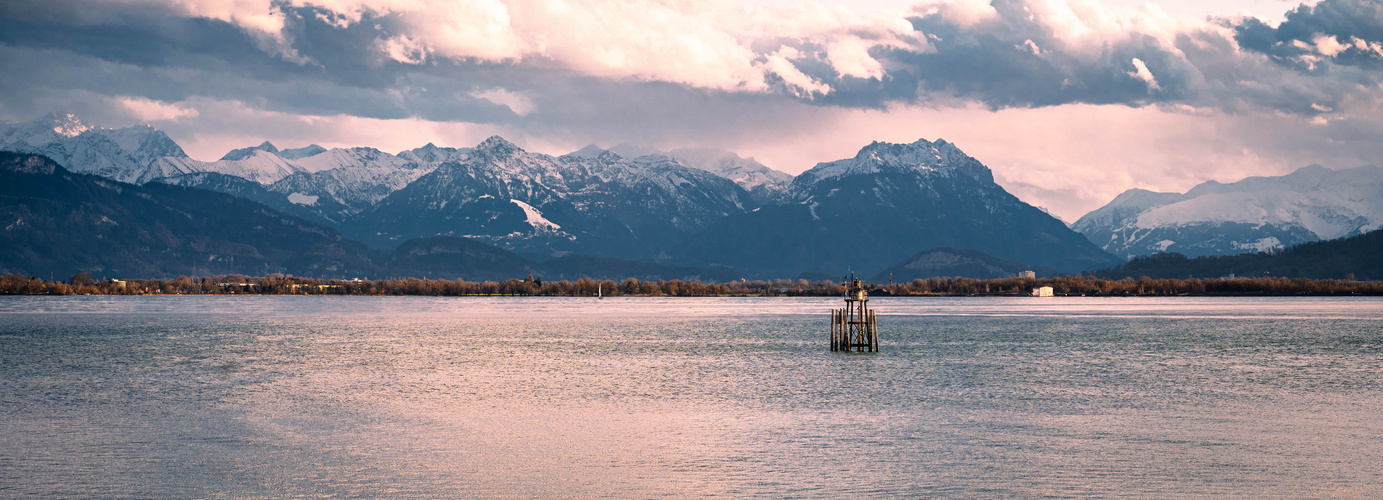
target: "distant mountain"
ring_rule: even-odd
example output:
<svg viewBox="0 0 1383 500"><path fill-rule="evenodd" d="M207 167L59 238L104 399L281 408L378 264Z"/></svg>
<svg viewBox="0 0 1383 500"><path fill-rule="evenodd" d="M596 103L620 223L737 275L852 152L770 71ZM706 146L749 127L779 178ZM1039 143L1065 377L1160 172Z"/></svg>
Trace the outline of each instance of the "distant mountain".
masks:
<svg viewBox="0 0 1383 500"><path fill-rule="evenodd" d="M400 152L397 156L403 159L422 165L438 165L449 160L463 160L470 152L472 148L461 148L439 147L429 142L427 145L411 150Z"/></svg>
<svg viewBox="0 0 1383 500"><path fill-rule="evenodd" d="M285 209L292 214L312 214L312 218L337 225L372 206L383 198L434 169L442 161L465 154L465 150L441 148L431 145L393 155L371 148L364 147L327 149L314 145L299 149L279 150L268 141L258 146L233 150L217 162L201 162L187 158L161 158L155 165L170 165L166 170L201 173L218 173L258 183L277 196L278 200L254 199L282 209L285 203L297 205L298 209ZM225 190L228 186L215 177L184 174L180 176L169 176L164 182L240 195L241 189Z"/></svg>
<svg viewBox="0 0 1383 500"><path fill-rule="evenodd" d="M325 203L323 216L337 223L372 207L382 199L435 169L438 163L421 163L385 153L374 148L334 149L294 161L305 170L289 175L273 183L268 189L290 198L294 202L310 206ZM346 208L338 212L331 212L338 205Z"/></svg>
<svg viewBox="0 0 1383 500"><path fill-rule="evenodd" d="M279 152L278 148L274 146L271 142L266 141L257 146L236 149L224 154L220 161L234 161L243 159L251 156L257 151L262 151L274 154Z"/></svg>
<svg viewBox="0 0 1383 500"><path fill-rule="evenodd" d="M372 251L329 228L277 212L258 203L224 194L157 183L139 186L68 171L51 160L34 155L0 151L0 251L0 272L46 276L50 273L64 277L80 272L117 277L163 277L238 273L260 275L277 272L311 276L346 277L378 275L382 270L371 261Z"/></svg>
<svg viewBox="0 0 1383 500"><path fill-rule="evenodd" d="M315 144L300 148L281 150L268 141L266 141L257 146L236 149L229 152L220 159L222 161L230 161L241 160L250 157L257 151L261 151L273 154L283 159L294 160L314 156L326 152L325 148Z"/></svg>
<svg viewBox="0 0 1383 500"><path fill-rule="evenodd" d="M164 158L186 158L185 152L164 133L146 125L119 129L110 129L91 127L72 114L58 114L54 113L31 122L0 124L0 150L37 154L48 157L70 171L92 174L124 182L142 183L155 178L189 173L172 165L155 165L157 159Z"/></svg>
<svg viewBox="0 0 1383 500"><path fill-rule="evenodd" d="M1329 279L1383 280L1383 230L1375 230L1366 233L1345 238L1304 243L1283 249L1226 256L1204 256L1191 258L1175 253L1140 256L1121 266L1095 271L1094 276L1113 279L1148 277L1157 279L1180 278L1256 277L1275 277Z"/></svg>
<svg viewBox="0 0 1383 500"><path fill-rule="evenodd" d="M36 122L0 126L0 139L23 151L53 151L61 165L109 178L137 183L159 182L148 189L194 188L230 194L315 223L323 223L375 248L392 248L416 238L463 237L500 247L533 262L570 255L598 256L612 261L582 258L586 270L612 266L615 260L656 262L691 269L733 268L757 277L837 275L846 270L871 275L924 249L942 247L967 248L1026 266L1047 266L1067 273L1119 263L1045 213L1018 200L993 182L990 170L949 143L871 144L853 158L820 164L795 179L728 151L684 149L664 153L621 144L607 151L593 146L559 157L528 152L496 136L473 148L444 148L432 144L395 154L364 147L327 149L317 145L283 150L269 142L234 150L213 162L194 161L161 132L145 126L116 130L92 128L71 115L52 115ZM1105 214L1112 221L1162 201L1154 193L1137 202Z"/></svg>
<svg viewBox="0 0 1383 500"><path fill-rule="evenodd" d="M232 159L224 159L213 162L205 162L186 157L164 157L154 160L154 165L159 171L174 173L163 177L202 172L213 172L237 177L265 185L271 184L285 177L305 170L290 160L280 157L276 153L256 148L247 148L230 152L225 156Z"/></svg>
<svg viewBox="0 0 1383 500"><path fill-rule="evenodd" d="M937 277L963 277L977 279L991 279L1015 276L1026 270L1034 271L1038 277L1051 277L1060 273L1054 268L1038 266L1030 266L998 258L980 251L943 247L939 247L921 252L883 270L870 279L876 283L885 283L891 281L898 283Z"/></svg>
<svg viewBox="0 0 1383 500"><path fill-rule="evenodd" d="M852 158L820 164L794 179L789 189L790 202L767 206L752 212L733 215L708 226L671 251L675 261L698 266L725 265L754 276L776 277L815 273L838 274L846 268L870 276L922 249L946 246L975 249L1006 260L1069 272L1105 267L1122 261L1104 252L1045 212L1021 201L994 183L989 169L948 142L920 140L911 144L871 143Z"/></svg>
<svg viewBox="0 0 1383 500"><path fill-rule="evenodd" d="M1184 194L1129 190L1106 205L1083 216L1072 227L1109 252L1128 257L1167 252L1195 256L1229 255L1355 235L1383 227L1383 168L1373 166L1333 171L1314 164L1284 176L1270 177L1251 177L1228 185L1212 181L1198 185Z"/></svg>
<svg viewBox="0 0 1383 500"><path fill-rule="evenodd" d="M743 158L730 151L710 148L684 148L666 152L625 144L620 144L607 150L628 159L634 159L645 156L665 156L676 159L683 165L710 172L733 181L749 192L753 199L761 204L776 200L793 179L791 175L769 168L753 158ZM594 145L590 145L570 154L579 157L594 158L607 151Z"/></svg>
<svg viewBox="0 0 1383 500"><path fill-rule="evenodd" d="M396 191L344 226L349 233L378 246L433 235L469 236L536 257L589 252L614 258L652 259L663 246L732 213L744 212L757 206L742 188L730 181L661 156L630 160L608 152L592 158L570 155L559 157L527 152L498 136L487 139L467 154L456 156L402 189Z"/></svg>

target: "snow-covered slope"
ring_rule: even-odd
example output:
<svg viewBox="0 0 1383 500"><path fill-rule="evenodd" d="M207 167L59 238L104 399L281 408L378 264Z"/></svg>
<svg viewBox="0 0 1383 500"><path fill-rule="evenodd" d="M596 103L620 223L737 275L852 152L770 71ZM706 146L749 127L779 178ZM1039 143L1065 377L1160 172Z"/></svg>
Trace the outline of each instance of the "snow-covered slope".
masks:
<svg viewBox="0 0 1383 500"><path fill-rule="evenodd" d="M40 147L47 144L78 136L82 133L92 129L92 127L84 123L75 114L65 114L52 113L31 122L14 123L0 125L0 145L24 147Z"/></svg>
<svg viewBox="0 0 1383 500"><path fill-rule="evenodd" d="M387 196L436 168L436 163L418 163L370 148L337 148L293 162L303 170L283 177L269 186L270 190L309 204L316 204L319 198L324 197L347 208L345 212L328 218L338 222L348 216L356 214L372 206Z"/></svg>
<svg viewBox="0 0 1383 500"><path fill-rule="evenodd" d="M1111 253L1127 257L1164 252L1176 252L1191 256L1236 254L1360 234L1383 226L1383 168L1370 166L1337 171L1312 164L1288 175L1273 177L1251 177L1228 185L1212 181L1198 185L1184 194L1131 190L1122 194L1109 204L1084 216L1074 224L1074 228Z"/></svg>
<svg viewBox="0 0 1383 500"><path fill-rule="evenodd" d="M156 160L163 157L186 158L184 151L162 132L146 125L119 129L98 128L87 125L74 115L53 113L35 121L0 125L0 149L39 154L49 157L69 170L98 175L125 182L142 183L157 177L184 173L177 164L154 166Z"/></svg>
<svg viewBox="0 0 1383 500"><path fill-rule="evenodd" d="M306 171L302 167L267 150L246 148L249 150L236 150L226 156L236 159L225 159L212 162L203 162L184 157L180 158L170 157L159 158L153 164L162 171L179 171L187 173L202 172L214 172L238 177L265 185L271 184L289 175ZM245 152L242 154L234 154L241 151Z"/></svg>
<svg viewBox="0 0 1383 500"><path fill-rule="evenodd" d="M631 160L646 156L666 156L674 159L684 166L706 171L733 181L749 192L756 201L763 202L773 199L784 190L793 179L791 175L769 168L753 158L744 158L730 151L711 148L687 148L677 149L667 152L626 144L620 144L606 150L593 145L589 145L568 155L586 158L594 158L607 151L611 152Z"/></svg>

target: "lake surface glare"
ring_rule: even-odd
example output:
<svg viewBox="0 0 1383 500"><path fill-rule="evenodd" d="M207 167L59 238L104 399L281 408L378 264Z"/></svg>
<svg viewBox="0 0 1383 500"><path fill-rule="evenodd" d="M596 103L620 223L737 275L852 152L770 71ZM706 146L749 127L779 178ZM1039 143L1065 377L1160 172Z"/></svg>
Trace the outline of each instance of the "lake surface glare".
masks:
<svg viewBox="0 0 1383 500"><path fill-rule="evenodd" d="M1181 497L1383 498L1383 298L871 298L878 317L882 353L830 353L828 314L839 298L604 298L192 297L0 297L0 497L205 498L364 497L407 498L614 498Z"/></svg>

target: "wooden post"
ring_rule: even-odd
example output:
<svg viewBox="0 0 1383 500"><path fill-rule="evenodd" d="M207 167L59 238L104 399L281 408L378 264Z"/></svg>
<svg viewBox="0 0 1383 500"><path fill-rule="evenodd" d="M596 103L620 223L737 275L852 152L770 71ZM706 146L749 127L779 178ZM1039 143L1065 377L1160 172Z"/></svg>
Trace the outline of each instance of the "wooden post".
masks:
<svg viewBox="0 0 1383 500"><path fill-rule="evenodd" d="M836 315L836 311L831 309L830 324L830 348L832 352L837 351L836 324L837 320Z"/></svg>
<svg viewBox="0 0 1383 500"><path fill-rule="evenodd" d="M846 305L845 309L835 309L831 311L831 351L879 352L875 313L867 305L867 294L859 280L853 280L847 288L845 299Z"/></svg>

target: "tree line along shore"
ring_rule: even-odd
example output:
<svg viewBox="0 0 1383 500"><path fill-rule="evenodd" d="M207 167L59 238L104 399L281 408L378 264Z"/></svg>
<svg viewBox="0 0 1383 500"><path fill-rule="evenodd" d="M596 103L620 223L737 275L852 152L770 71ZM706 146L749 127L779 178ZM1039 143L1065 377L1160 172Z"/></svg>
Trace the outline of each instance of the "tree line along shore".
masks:
<svg viewBox="0 0 1383 500"><path fill-rule="evenodd" d="M642 281L631 277L620 281L588 279L547 281L532 277L499 281L434 280L413 278L370 280L326 280L276 275L257 277L237 275L130 280L95 279L85 272L61 282L18 274L0 275L0 295L310 295L389 296L552 296L556 297L633 296L658 297L781 296L840 296L847 290L843 282L795 280L745 280L723 283L708 283L673 280ZM1126 278L1115 280L1082 275L1050 278L1012 278L990 279L949 278L916 279L906 283L866 284L871 296L1008 296L1031 295L1036 287L1051 287L1055 296L1365 295L1383 295L1383 281L1259 277L1247 278L1176 279Z"/></svg>

